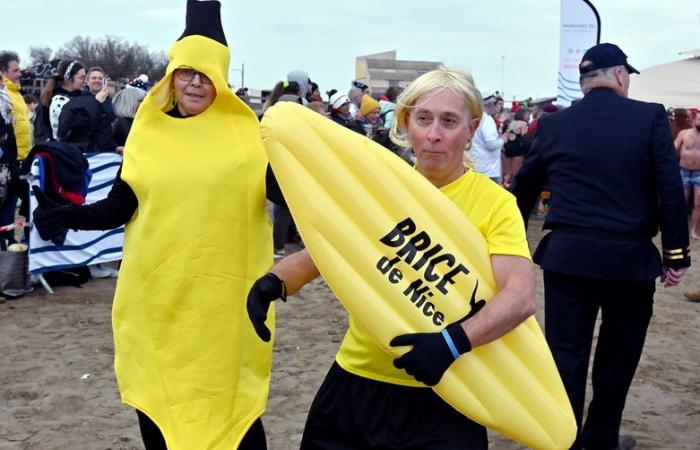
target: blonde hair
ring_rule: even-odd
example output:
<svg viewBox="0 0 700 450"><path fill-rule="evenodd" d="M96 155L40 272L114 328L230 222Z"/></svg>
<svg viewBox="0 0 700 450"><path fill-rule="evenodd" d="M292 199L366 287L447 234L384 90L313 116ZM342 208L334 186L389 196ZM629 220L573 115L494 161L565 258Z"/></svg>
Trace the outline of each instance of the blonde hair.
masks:
<svg viewBox="0 0 700 450"><path fill-rule="evenodd" d="M481 118L483 111L483 101L471 75L460 69L442 67L426 73L414 80L398 97L395 112L395 119L390 132L390 138L396 144L404 148L410 148L411 145L407 137L407 125L410 112L416 107L417 101L427 95L432 95L445 89L455 93L463 98L470 112L472 118ZM469 149L471 145L470 140L465 149Z"/></svg>

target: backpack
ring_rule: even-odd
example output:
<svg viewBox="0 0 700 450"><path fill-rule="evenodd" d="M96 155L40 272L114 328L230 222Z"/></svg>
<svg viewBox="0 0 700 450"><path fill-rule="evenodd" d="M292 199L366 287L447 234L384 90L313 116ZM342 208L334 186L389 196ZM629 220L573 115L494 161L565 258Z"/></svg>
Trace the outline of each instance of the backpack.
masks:
<svg viewBox="0 0 700 450"><path fill-rule="evenodd" d="M395 110L395 108L391 108L391 109L385 111L381 113L380 114L380 118L383 124L384 123L385 125L386 121L386 117L388 114L389 113L393 113Z"/></svg>

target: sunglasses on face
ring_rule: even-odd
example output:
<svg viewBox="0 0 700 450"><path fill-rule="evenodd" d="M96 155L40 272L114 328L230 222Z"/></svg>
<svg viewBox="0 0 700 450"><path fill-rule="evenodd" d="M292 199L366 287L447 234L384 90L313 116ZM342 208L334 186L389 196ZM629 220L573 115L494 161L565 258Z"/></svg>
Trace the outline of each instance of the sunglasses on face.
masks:
<svg viewBox="0 0 700 450"><path fill-rule="evenodd" d="M184 66L175 69L175 74L181 81L188 82L192 81L197 74L201 82L206 85L211 85L213 84L210 78L209 78L204 74L190 67Z"/></svg>

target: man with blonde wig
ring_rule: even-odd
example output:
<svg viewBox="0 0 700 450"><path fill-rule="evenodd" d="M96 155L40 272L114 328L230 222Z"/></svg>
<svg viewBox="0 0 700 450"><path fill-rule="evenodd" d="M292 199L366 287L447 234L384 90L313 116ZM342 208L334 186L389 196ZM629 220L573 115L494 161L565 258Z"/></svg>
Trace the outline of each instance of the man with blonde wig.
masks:
<svg viewBox="0 0 700 450"><path fill-rule="evenodd" d="M485 428L462 415L441 399L428 387L437 384L448 367L462 354L500 337L534 313L534 284L530 256L523 225L514 197L488 178L463 165L463 152L467 149L482 116L482 99L470 75L458 70L443 68L426 73L413 82L398 100L391 138L399 145L413 148L417 157L416 170L451 200L478 229L486 240L499 292L474 315L450 324L442 332L401 335L393 339L390 345L404 347L409 350L396 360L377 345L351 315L349 329L334 362L311 407L301 444L301 450L327 449L486 449L488 444ZM265 316L270 303L284 294L292 294L320 274L306 250L283 259L253 285L248 297L248 313L261 339L266 337ZM447 336L455 348L452 352Z"/></svg>

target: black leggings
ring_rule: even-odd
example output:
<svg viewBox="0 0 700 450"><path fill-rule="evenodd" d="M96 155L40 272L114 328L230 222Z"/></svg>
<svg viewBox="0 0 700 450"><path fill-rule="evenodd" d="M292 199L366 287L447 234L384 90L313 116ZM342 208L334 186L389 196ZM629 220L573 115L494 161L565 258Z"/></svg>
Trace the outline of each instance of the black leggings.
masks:
<svg viewBox="0 0 700 450"><path fill-rule="evenodd" d="M145 414L138 410L136 410L138 417L141 434L146 450L168 450L165 441L160 431L154 422ZM264 428L261 420L259 417L249 429L239 445L238 450L267 450Z"/></svg>

